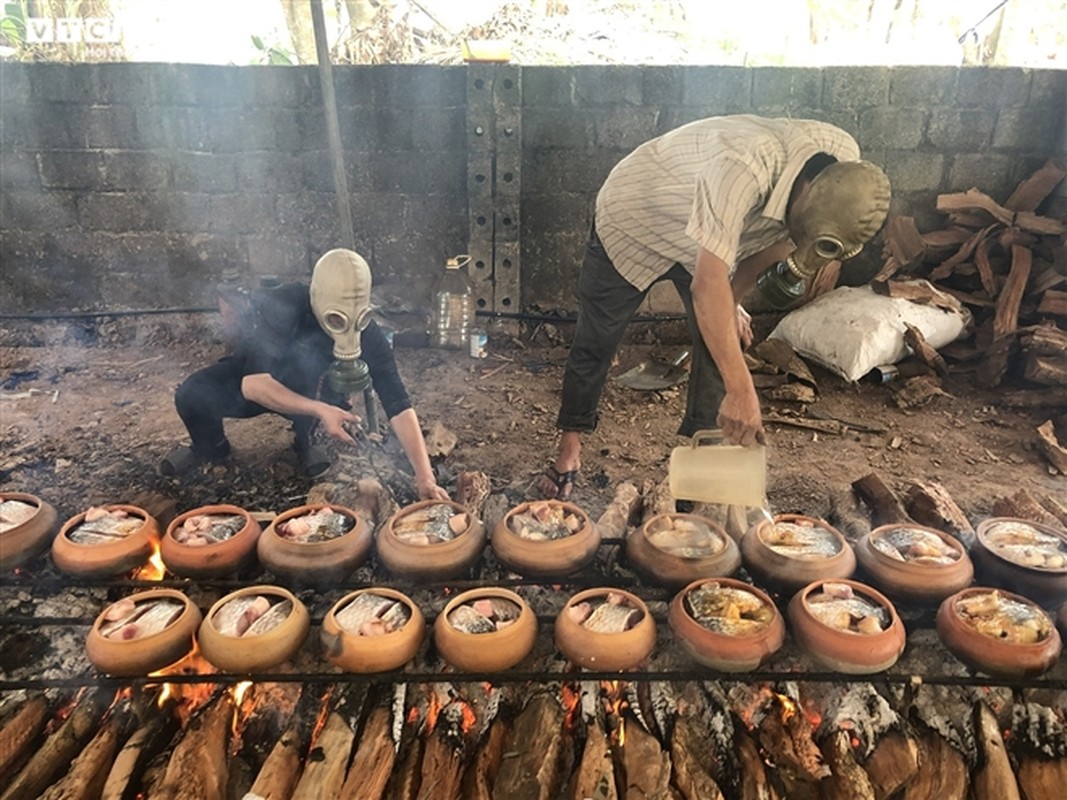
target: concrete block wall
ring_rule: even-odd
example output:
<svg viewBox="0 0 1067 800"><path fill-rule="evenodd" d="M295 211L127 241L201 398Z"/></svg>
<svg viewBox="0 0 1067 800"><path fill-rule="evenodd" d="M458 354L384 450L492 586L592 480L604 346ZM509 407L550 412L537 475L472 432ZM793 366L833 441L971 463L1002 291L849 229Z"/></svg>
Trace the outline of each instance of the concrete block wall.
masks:
<svg viewBox="0 0 1067 800"><path fill-rule="evenodd" d="M150 64L2 64L0 75L0 312L169 307L211 303L211 286L228 267L245 273L305 277L321 252L340 243L317 71L312 67L220 67ZM940 192L978 187L999 200L1051 155L1067 156L1067 71L929 67L801 69L788 68L595 66L523 68L522 306L573 310L578 263L598 186L614 164L638 144L677 125L708 115L738 113L817 118L836 123L857 137L866 157L884 166L894 184L894 211L915 215L923 231L941 225L933 201ZM357 246L370 260L377 282L403 285L421 303L447 256L465 251L467 240L466 68L398 65L334 68ZM1061 187L1051 206L1067 214L1067 187ZM875 245L866 257L880 258Z"/></svg>

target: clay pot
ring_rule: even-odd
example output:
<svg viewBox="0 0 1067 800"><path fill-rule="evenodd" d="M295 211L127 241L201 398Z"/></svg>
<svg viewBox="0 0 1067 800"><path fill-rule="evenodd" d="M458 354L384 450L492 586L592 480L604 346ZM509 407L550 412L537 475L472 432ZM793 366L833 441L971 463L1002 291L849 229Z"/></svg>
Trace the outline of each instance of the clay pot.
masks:
<svg viewBox="0 0 1067 800"><path fill-rule="evenodd" d="M791 630L797 643L817 661L833 670L848 674L870 674L880 672L892 666L904 651L906 640L905 629L891 602L874 588L856 581L844 579L817 580L797 592L791 600L787 609ZM820 590L824 583L846 584L852 587L854 593L884 608L889 615L890 625L879 633L867 634L838 629L824 623L811 614L807 601L808 596Z"/></svg>
<svg viewBox="0 0 1067 800"><path fill-rule="evenodd" d="M1061 635L1061 639L1067 635L1067 603L1061 607L1057 616L1057 625Z"/></svg>
<svg viewBox="0 0 1067 800"><path fill-rule="evenodd" d="M176 575L197 579L222 577L231 574L255 559L257 542L261 532L261 525L245 510L233 505L207 505L178 515L169 525L161 541L161 555L167 569ZM191 517L200 515L242 515L246 521L244 527L232 536L220 542L199 546L192 546L180 543L174 537L174 533Z"/></svg>
<svg viewBox="0 0 1067 800"><path fill-rule="evenodd" d="M298 652L307 637L310 625L307 609L297 597L282 587L271 585L256 585L243 588L226 595L213 604L200 625L198 639L204 658L220 670L237 673L249 673L274 667L288 660ZM215 615L225 605L232 600L249 595L264 595L274 604L287 600L292 603L292 608L287 618L278 625L262 634L237 636L223 633L215 626Z"/></svg>
<svg viewBox="0 0 1067 800"><path fill-rule="evenodd" d="M22 565L48 548L50 542L55 533L58 517L54 507L34 495L18 492L1 492L0 502L11 500L21 502L36 507L37 511L27 520L0 533L0 570L7 570Z"/></svg>
<svg viewBox="0 0 1067 800"><path fill-rule="evenodd" d="M491 545L499 560L511 571L529 577L548 577L569 575L579 570L593 560L600 543L600 532L595 523L581 508L570 502L558 500L543 500L522 503L508 511L495 527L491 537ZM533 540L520 537L511 527L512 519L538 506L546 506L565 515L573 514L580 520L580 527L572 534L559 539L549 540Z"/></svg>
<svg viewBox="0 0 1067 800"><path fill-rule="evenodd" d="M701 578L724 577L733 574L741 566L741 555L737 544L719 523L702 516L690 514L663 514L652 518L628 536L625 545L627 558L641 573L656 583L673 588L679 588ZM713 535L721 539L721 546L710 555L691 557L675 555L655 545L649 538L649 534L661 527L669 527L673 520L682 520L709 527Z"/></svg>
<svg viewBox="0 0 1067 800"><path fill-rule="evenodd" d="M118 504L110 504L103 507L110 511L125 511L130 518L140 518L140 526L126 535L113 540L97 544L78 543L69 538L69 534L85 521L87 511L70 518L62 527L59 534L52 542L51 556L58 569L69 574L90 577L108 577L123 574L145 564L159 547L160 539L160 528L156 519L137 506Z"/></svg>
<svg viewBox="0 0 1067 800"><path fill-rule="evenodd" d="M379 529L376 539L378 559L394 575L414 580L429 581L453 579L466 573L481 555L485 542L485 525L465 507L453 501L423 500L404 507L391 516ZM396 535L394 527L403 517L427 507L440 504L451 505L456 514L468 514L469 522L467 528L450 540L431 544L414 544L403 540Z"/></svg>
<svg viewBox="0 0 1067 800"><path fill-rule="evenodd" d="M838 530L821 519L795 514L781 514L774 517L774 523L790 523L814 526L826 531L835 543L835 552L822 556L800 558L775 551L765 540L771 529L772 521L764 519L751 526L742 539L740 548L745 568L757 583L783 589L787 591L797 591L817 579L839 579L852 577L856 567L856 559L852 547Z"/></svg>
<svg viewBox="0 0 1067 800"><path fill-rule="evenodd" d="M572 596L557 617L555 623L555 641L557 648L573 663L588 670L607 671L624 671L638 667L652 655L656 641L656 626L647 606L642 599L632 593L616 588L604 587L584 590ZM610 593L622 595L629 605L642 612L642 617L633 628L617 633L607 633L592 631L578 624L567 610L583 601L604 598Z"/></svg>
<svg viewBox="0 0 1067 800"><path fill-rule="evenodd" d="M434 622L434 639L437 650L445 661L455 669L467 672L494 672L510 669L523 660L532 650L537 634L537 620L527 603L515 592L500 587L480 587L459 594L450 600ZM449 621L449 614L460 605L481 599L502 598L518 605L520 609L519 617L511 624L494 632L480 633L470 633L454 627Z"/></svg>
<svg viewBox="0 0 1067 800"><path fill-rule="evenodd" d="M669 606L668 623L682 646L694 660L713 669L729 672L744 672L756 669L767 658L780 648L785 639L785 625L780 613L770 597L763 591L744 582L728 578L706 578L691 582L674 597ZM690 592L707 583L712 583L751 593L772 611L773 617L761 630L749 635L735 635L714 631L697 622L687 606L685 599Z"/></svg>
<svg viewBox="0 0 1067 800"><path fill-rule="evenodd" d="M992 517L984 520L976 527L976 539L971 552L978 579L982 584L1004 588L1023 595L1051 610L1057 608L1067 600L1067 564L1058 568L1045 568L1025 565L1012 560L994 546L995 534L999 526L1016 524L1027 526L1042 534L1058 537L1067 544L1067 535L1052 527L1028 520L1006 517Z"/></svg>
<svg viewBox="0 0 1067 800"><path fill-rule="evenodd" d="M855 552L858 562L871 583L895 601L916 603L937 602L971 584L974 578L974 567L962 544L950 535L929 527L909 523L884 525L876 528L857 542ZM950 563L942 564L899 560L877 549L873 543L893 531L902 529L921 531L935 536L956 554L956 559Z"/></svg>
<svg viewBox="0 0 1067 800"><path fill-rule="evenodd" d="M415 656L424 638L426 626L422 613L409 597L395 590L379 587L354 591L344 596L333 605L323 619L320 636L326 659L349 673L369 673L384 672L402 667ZM336 614L358 596L368 592L395 599L404 603L411 612L410 619L402 628L379 636L363 636L342 627L337 621Z"/></svg>
<svg viewBox="0 0 1067 800"><path fill-rule="evenodd" d="M1062 652L1062 639L1053 621L1049 619L1049 635L1043 640L1033 643L1017 643L981 633L964 619L956 606L959 602L973 596L994 591L993 587L970 587L945 599L940 606L936 618L936 628L941 641L959 660L973 668L993 676L1008 677L1030 677L1042 674L1055 664ZM1048 614L1035 602L1020 595L998 589L999 594L1004 598L1024 605L1047 618Z"/></svg>
<svg viewBox="0 0 1067 800"><path fill-rule="evenodd" d="M367 559L373 542L372 526L354 510L338 505L322 503L300 506L286 511L274 518L259 538L257 548L259 561L277 577L311 585L333 584L346 578ZM292 519L324 510L338 513L356 521L354 525L347 533L331 539L315 542L297 542L278 534L278 526Z"/></svg>
<svg viewBox="0 0 1067 800"><path fill-rule="evenodd" d="M107 674L119 676L138 676L155 672L182 659L194 649L196 633L202 619L201 611L182 593L173 589L161 588L136 593L119 602L132 602L136 604L165 598L178 601L184 607L175 620L159 632L128 640L107 638L100 631L111 622L105 618L116 603L108 607L95 620L86 640L87 659L99 670Z"/></svg>

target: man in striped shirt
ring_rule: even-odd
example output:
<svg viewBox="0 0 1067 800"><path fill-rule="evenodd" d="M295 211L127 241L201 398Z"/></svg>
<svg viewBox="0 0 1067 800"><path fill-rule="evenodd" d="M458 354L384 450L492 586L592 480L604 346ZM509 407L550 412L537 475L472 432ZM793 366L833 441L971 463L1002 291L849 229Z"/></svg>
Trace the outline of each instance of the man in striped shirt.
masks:
<svg viewBox="0 0 1067 800"><path fill-rule="evenodd" d="M859 146L847 132L825 122L740 116L700 119L644 143L613 168L597 196L595 216L579 279L580 313L565 372L557 427L562 431L558 456L537 484L543 497L569 497L580 463L580 434L596 430L600 397L614 356L628 324L655 281L672 280L686 308L693 350L686 411L678 432L687 437L701 429L721 428L728 442L752 447L764 437L758 396L742 355L752 336L747 312L737 303L756 285L756 275L785 258L803 243L790 241L789 211L820 173L835 162L857 162ZM858 204L865 216L860 245L878 231L888 206L888 183L878 197Z"/></svg>

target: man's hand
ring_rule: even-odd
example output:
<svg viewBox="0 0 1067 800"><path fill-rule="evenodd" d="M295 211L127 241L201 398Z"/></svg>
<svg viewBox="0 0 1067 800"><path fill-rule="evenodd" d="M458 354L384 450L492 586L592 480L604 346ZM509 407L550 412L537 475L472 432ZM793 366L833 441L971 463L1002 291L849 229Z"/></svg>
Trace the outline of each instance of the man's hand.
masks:
<svg viewBox="0 0 1067 800"><path fill-rule="evenodd" d="M417 489L420 500L430 500L447 501L451 499L446 490L439 486L431 476L425 480L417 482Z"/></svg>
<svg viewBox="0 0 1067 800"><path fill-rule="evenodd" d="M317 411L317 415L325 430L328 434L341 441L350 444L356 444L355 440L345 428L345 424L357 424L361 423L361 418L347 410L325 403L321 403Z"/></svg>
<svg viewBox="0 0 1067 800"><path fill-rule="evenodd" d="M753 340L753 334L751 324L751 315L738 303L736 306L736 322L738 335L742 348L745 349L751 345Z"/></svg>
<svg viewBox="0 0 1067 800"><path fill-rule="evenodd" d="M724 398L719 410L717 421L727 442L748 447L765 443L765 434L763 428L758 396L754 391L741 393L728 392Z"/></svg>

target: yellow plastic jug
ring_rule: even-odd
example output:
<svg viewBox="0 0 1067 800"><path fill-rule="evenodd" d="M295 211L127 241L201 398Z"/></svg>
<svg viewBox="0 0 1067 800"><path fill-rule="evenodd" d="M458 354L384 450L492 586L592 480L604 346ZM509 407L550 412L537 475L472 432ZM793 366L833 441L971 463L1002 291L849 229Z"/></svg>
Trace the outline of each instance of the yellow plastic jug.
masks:
<svg viewBox="0 0 1067 800"><path fill-rule="evenodd" d="M700 430L693 435L690 444L673 448L669 462L669 489L675 499L730 505L764 507L766 494L766 448L762 445L751 447L725 444L721 430Z"/></svg>

